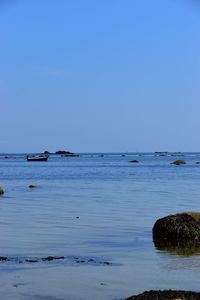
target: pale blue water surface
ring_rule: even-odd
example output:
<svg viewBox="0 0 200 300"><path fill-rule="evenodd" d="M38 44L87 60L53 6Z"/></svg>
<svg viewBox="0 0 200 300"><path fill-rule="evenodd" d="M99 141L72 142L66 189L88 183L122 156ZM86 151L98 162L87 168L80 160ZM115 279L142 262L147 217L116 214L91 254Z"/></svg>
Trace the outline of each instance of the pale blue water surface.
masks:
<svg viewBox="0 0 200 300"><path fill-rule="evenodd" d="M50 155L48 162L27 162L24 154L0 154L0 185L6 193L0 197L0 256L7 256L12 260L8 262L0 262L0 291L2 299L22 300L26 299L37 300L77 300L81 299L110 300L118 300L151 289L180 289L200 291L200 250L196 249L193 253L189 254L155 248L152 238L152 226L158 218L174 213L185 211L200 211L200 165L195 163L200 160L200 153L184 153L184 156L157 156L153 153L129 154L124 157L119 154L110 153L101 158L98 154L83 154L79 157L62 157L58 155ZM64 256L64 260L48 262L29 263L24 260L30 258L40 259L49 255ZM169 163L177 159L185 159L186 165L176 166ZM94 259L97 263L76 263L77 256L81 260ZM140 163L129 163L133 159L138 159ZM30 183L38 186L33 189L29 188ZM109 266L102 262L113 262ZM10 157L5 160L5 155Z"/></svg>

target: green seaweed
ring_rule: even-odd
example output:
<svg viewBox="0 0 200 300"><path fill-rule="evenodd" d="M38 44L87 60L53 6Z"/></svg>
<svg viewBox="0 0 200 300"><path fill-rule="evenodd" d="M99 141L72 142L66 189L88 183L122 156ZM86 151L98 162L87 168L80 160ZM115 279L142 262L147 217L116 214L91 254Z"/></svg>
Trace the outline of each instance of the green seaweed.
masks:
<svg viewBox="0 0 200 300"><path fill-rule="evenodd" d="M195 239L199 239L200 237L200 233L198 229L196 228L191 224L187 224L187 226L183 228L180 228L179 231L181 233L185 236L188 236Z"/></svg>

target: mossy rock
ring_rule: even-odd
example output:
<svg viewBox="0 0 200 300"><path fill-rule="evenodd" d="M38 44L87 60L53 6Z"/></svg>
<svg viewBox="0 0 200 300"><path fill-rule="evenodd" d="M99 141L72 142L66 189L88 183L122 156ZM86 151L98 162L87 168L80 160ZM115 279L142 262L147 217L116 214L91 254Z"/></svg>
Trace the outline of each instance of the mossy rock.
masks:
<svg viewBox="0 0 200 300"><path fill-rule="evenodd" d="M176 161L169 163L171 164L180 165L185 164L187 163L183 160L176 160Z"/></svg>
<svg viewBox="0 0 200 300"><path fill-rule="evenodd" d="M200 213L198 212L186 212L182 213L179 213L174 215L170 215L161 219L157 220L153 227L153 238L154 240L168 242L177 244L179 243L185 245L183 244L190 241L193 243L199 244L200 242Z"/></svg>
<svg viewBox="0 0 200 300"><path fill-rule="evenodd" d="M190 291L176 290L167 290L159 291L161 290L155 291L157 290L150 290L152 291L147 291L141 294L134 296L129 297L124 300L199 300L200 298L200 293Z"/></svg>
<svg viewBox="0 0 200 300"><path fill-rule="evenodd" d="M4 190L0 187L0 195L3 195L4 194Z"/></svg>

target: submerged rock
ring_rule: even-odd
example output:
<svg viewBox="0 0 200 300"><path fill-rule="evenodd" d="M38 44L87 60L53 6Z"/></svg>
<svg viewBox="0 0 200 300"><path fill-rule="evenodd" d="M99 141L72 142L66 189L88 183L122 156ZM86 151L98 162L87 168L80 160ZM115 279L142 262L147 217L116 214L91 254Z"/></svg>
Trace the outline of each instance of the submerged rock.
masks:
<svg viewBox="0 0 200 300"><path fill-rule="evenodd" d="M35 263L39 261L36 259L27 259L25 260L26 262Z"/></svg>
<svg viewBox="0 0 200 300"><path fill-rule="evenodd" d="M89 259L81 259L77 257L76 259L75 257L75 262L78 263L83 263L81 264L85 263L98 264L108 265L112 265L112 262L106 261L97 261L91 258Z"/></svg>
<svg viewBox="0 0 200 300"><path fill-rule="evenodd" d="M189 242L193 244L200 244L200 213L198 212L186 212L182 213L179 213L174 215L170 215L160 219L156 221L156 222L153 227L153 237L154 241L161 241L167 243L177 244L184 245L184 243Z"/></svg>
<svg viewBox="0 0 200 300"><path fill-rule="evenodd" d="M93 259L89 259L88 262L92 262L95 263L97 262Z"/></svg>
<svg viewBox="0 0 200 300"><path fill-rule="evenodd" d="M112 262L110 262L104 261L106 262L101 262L101 264L110 265L112 265Z"/></svg>
<svg viewBox="0 0 200 300"><path fill-rule="evenodd" d="M50 261L55 260L64 259L64 256L59 257L55 256L50 256L42 258L43 261Z"/></svg>
<svg viewBox="0 0 200 300"><path fill-rule="evenodd" d="M101 282L100 285L102 286L106 286L108 284L104 282Z"/></svg>
<svg viewBox="0 0 200 300"><path fill-rule="evenodd" d="M4 190L0 187L0 195L3 195L4 194Z"/></svg>
<svg viewBox="0 0 200 300"><path fill-rule="evenodd" d="M176 161L169 163L172 164L178 165L185 164L187 163L183 160L176 160Z"/></svg>
<svg viewBox="0 0 200 300"><path fill-rule="evenodd" d="M87 261L83 260L76 260L76 263L85 263Z"/></svg>
<svg viewBox="0 0 200 300"><path fill-rule="evenodd" d="M29 185L29 188L36 188L38 186L34 185L30 184L32 185Z"/></svg>
<svg viewBox="0 0 200 300"><path fill-rule="evenodd" d="M129 162L134 163L139 163L139 160L132 160Z"/></svg>
<svg viewBox="0 0 200 300"><path fill-rule="evenodd" d="M156 290L150 290L152 291L147 291L141 294L134 296L129 297L124 300L195 300L200 299L200 293L190 291L176 290L167 290L159 291L161 290L154 291Z"/></svg>
<svg viewBox="0 0 200 300"><path fill-rule="evenodd" d="M65 260L72 261L78 264L89 264L108 265L112 265L112 262L106 261L98 261L92 258L87 259L78 257L74 257L73 260L71 257L57 256L49 256L40 258L34 257L33 258L29 257L29 258L13 257L13 256L9 258L4 256L0 256L0 262L8 262L21 263L28 263L47 262L51 262L55 260Z"/></svg>
<svg viewBox="0 0 200 300"><path fill-rule="evenodd" d="M10 260L6 257L0 256L0 261L7 261Z"/></svg>

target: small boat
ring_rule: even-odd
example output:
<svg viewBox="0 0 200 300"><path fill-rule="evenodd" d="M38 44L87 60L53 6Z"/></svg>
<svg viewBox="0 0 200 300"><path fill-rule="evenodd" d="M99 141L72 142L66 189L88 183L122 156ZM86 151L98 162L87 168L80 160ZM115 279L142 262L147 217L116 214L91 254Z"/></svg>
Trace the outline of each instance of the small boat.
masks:
<svg viewBox="0 0 200 300"><path fill-rule="evenodd" d="M42 156L44 155L38 156L31 156L27 155L26 157L27 161L47 161L49 156L48 155Z"/></svg>

